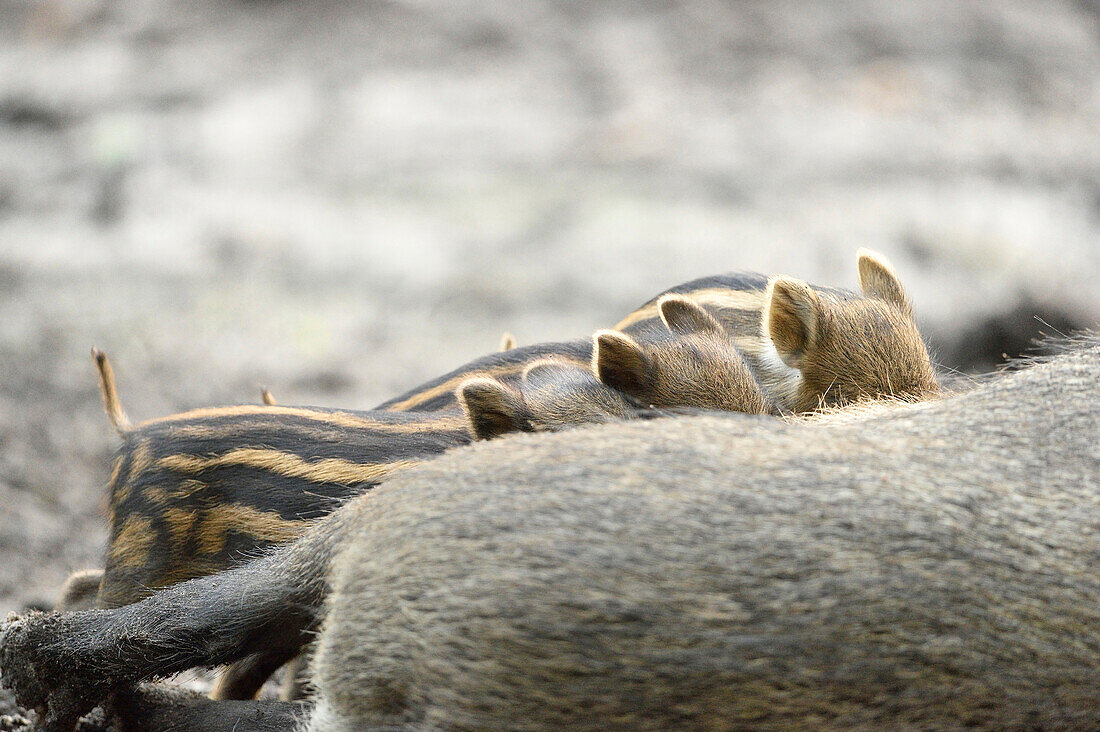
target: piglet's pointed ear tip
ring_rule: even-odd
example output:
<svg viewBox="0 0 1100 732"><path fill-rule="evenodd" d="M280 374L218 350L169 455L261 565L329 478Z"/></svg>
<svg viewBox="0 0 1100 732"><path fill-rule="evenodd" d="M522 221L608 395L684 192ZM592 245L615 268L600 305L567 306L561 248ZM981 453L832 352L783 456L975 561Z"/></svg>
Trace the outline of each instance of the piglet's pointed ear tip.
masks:
<svg viewBox="0 0 1100 732"><path fill-rule="evenodd" d="M664 296L658 300L657 306L662 321L671 332L686 335L697 333L706 333L717 336L725 334L725 330L716 318L709 313L705 308L689 298L679 294L673 293Z"/></svg>
<svg viewBox="0 0 1100 732"><path fill-rule="evenodd" d="M667 293L658 298L657 303L658 309L663 309L670 305L690 306L695 305L694 301L684 295L677 293Z"/></svg>
<svg viewBox="0 0 1100 732"><path fill-rule="evenodd" d="M621 331L610 329L601 329L594 332L592 337L594 342L605 341L634 341L631 337Z"/></svg>
<svg viewBox="0 0 1100 732"><path fill-rule="evenodd" d="M889 264L887 258L881 253L875 250L873 250L867 247L859 247L856 253L857 261L861 260L865 258L874 259Z"/></svg>
<svg viewBox="0 0 1100 732"><path fill-rule="evenodd" d="M861 278L865 273L869 274L875 271L881 271L886 273L897 280L896 270L888 258L882 253L866 248L861 248L857 250L857 269L860 274Z"/></svg>
<svg viewBox="0 0 1100 732"><path fill-rule="evenodd" d="M896 271L887 258L879 253L866 249L860 249L857 255L857 267L860 285L863 294L869 297L875 297L894 304L907 312L911 312L911 306Z"/></svg>
<svg viewBox="0 0 1100 732"><path fill-rule="evenodd" d="M489 377L472 377L461 382L456 389L456 396L460 402L467 402L471 400L479 400L503 394L507 391L507 387L496 379Z"/></svg>
<svg viewBox="0 0 1100 732"><path fill-rule="evenodd" d="M800 279L784 275L779 275L769 278L765 294L765 308L771 305L776 299L794 302L811 303L816 303L817 296L812 287Z"/></svg>
<svg viewBox="0 0 1100 732"><path fill-rule="evenodd" d="M594 369L602 360L612 357L617 354L626 353L641 352L641 346L631 337L623 332L607 329L595 331L592 337L592 347L593 351L592 362Z"/></svg>

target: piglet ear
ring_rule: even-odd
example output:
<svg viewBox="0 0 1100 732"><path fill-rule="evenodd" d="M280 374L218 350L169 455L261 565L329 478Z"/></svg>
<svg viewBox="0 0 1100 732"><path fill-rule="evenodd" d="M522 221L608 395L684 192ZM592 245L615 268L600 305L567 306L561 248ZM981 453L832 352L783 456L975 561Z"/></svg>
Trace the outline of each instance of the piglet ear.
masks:
<svg viewBox="0 0 1100 732"><path fill-rule="evenodd" d="M908 299L895 271L887 259L882 255L867 249L860 249L858 253L857 264L860 286L863 293L870 297L875 297L897 305L906 313L911 314L911 305Z"/></svg>
<svg viewBox="0 0 1100 732"><path fill-rule="evenodd" d="M592 373L579 363L567 361L557 358L544 358L535 361L524 368L521 378L524 384L524 393L529 388L537 390L545 388L556 383L564 383L579 376L588 379L592 379Z"/></svg>
<svg viewBox="0 0 1100 732"><path fill-rule="evenodd" d="M817 344L820 327L821 307L818 297L811 287L801 280L780 276L769 281L765 297L765 306L762 315L762 333L771 340L780 358L789 366L798 369L805 357Z"/></svg>
<svg viewBox="0 0 1100 732"><path fill-rule="evenodd" d="M516 347L517 343L515 336L509 332L504 332L501 337L498 350L501 352L512 350Z"/></svg>
<svg viewBox="0 0 1100 732"><path fill-rule="evenodd" d="M524 430L525 426L523 403L522 396L495 379L484 377L475 377L462 382L456 390L456 396L467 417L471 433L479 440L488 439L512 432Z"/></svg>
<svg viewBox="0 0 1100 732"><path fill-rule="evenodd" d="M626 334L611 330L600 330L593 335L592 369L597 378L606 385L632 396L638 396L645 392L650 379L650 360L640 345Z"/></svg>
<svg viewBox="0 0 1100 732"><path fill-rule="evenodd" d="M702 307L690 299L678 294L670 294L659 298L657 305L661 319L670 331L680 335L703 334L718 337L725 336L726 332L718 320Z"/></svg>

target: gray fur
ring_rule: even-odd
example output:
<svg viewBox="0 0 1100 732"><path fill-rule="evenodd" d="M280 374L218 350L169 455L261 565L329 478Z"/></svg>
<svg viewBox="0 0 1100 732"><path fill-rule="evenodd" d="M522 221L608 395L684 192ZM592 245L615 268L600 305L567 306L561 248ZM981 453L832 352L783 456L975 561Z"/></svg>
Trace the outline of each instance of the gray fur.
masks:
<svg viewBox="0 0 1100 732"><path fill-rule="evenodd" d="M1006 377L966 395L842 424L778 424L715 416L619 425L478 446L399 477L372 496L374 504L333 566L333 593L314 668L319 710L310 729L318 732L385 727L511 729L819 728L1096 728L1100 718L1100 349L1092 348Z"/></svg>

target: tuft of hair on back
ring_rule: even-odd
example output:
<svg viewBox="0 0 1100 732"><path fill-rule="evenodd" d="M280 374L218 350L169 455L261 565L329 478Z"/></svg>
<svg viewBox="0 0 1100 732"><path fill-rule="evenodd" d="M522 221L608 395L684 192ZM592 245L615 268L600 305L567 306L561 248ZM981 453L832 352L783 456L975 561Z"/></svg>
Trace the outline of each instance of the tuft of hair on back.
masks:
<svg viewBox="0 0 1100 732"><path fill-rule="evenodd" d="M504 332L501 337L498 350L501 352L512 350L517 346L517 341L514 335L509 332Z"/></svg>
<svg viewBox="0 0 1100 732"><path fill-rule="evenodd" d="M495 379L488 377L473 377L462 382L456 389L456 396L467 418L471 432L476 439L482 440L494 438L508 433L523 430L526 424L524 405L522 395Z"/></svg>
<svg viewBox="0 0 1100 732"><path fill-rule="evenodd" d="M862 421L880 416L895 414L904 409L922 409L934 399L915 401L889 395L885 395L841 405L824 405L811 412L785 415L785 421L792 423L815 424L827 424L831 425Z"/></svg>
<svg viewBox="0 0 1100 732"><path fill-rule="evenodd" d="M592 371L601 382L626 394L636 394L648 384L651 362L642 346L629 336L618 331L610 330L600 330L593 334Z"/></svg>
<svg viewBox="0 0 1100 732"><path fill-rule="evenodd" d="M894 268L882 254L861 247L857 253L857 268L861 290L866 296L875 297L898 306L905 313L912 316L912 307L898 276Z"/></svg>
<svg viewBox="0 0 1100 732"><path fill-rule="evenodd" d="M704 308L692 300L682 295L674 293L662 296L657 303L660 318L670 332L680 335L704 334L719 337L726 335L726 331L720 323Z"/></svg>
<svg viewBox="0 0 1100 732"><path fill-rule="evenodd" d="M267 387L261 387L261 399L263 404L267 406L277 406L277 402L270 391Z"/></svg>
<svg viewBox="0 0 1100 732"><path fill-rule="evenodd" d="M121 437L132 430L132 424L122 408L117 391L113 370L105 353L94 346L90 351L97 368L101 395L106 413L110 422Z"/></svg>
<svg viewBox="0 0 1100 732"><path fill-rule="evenodd" d="M807 352L816 344L820 330L821 308L818 296L808 284L800 280L784 276L770 278L767 286L762 321L763 336L771 340L780 358L790 367L798 368Z"/></svg>

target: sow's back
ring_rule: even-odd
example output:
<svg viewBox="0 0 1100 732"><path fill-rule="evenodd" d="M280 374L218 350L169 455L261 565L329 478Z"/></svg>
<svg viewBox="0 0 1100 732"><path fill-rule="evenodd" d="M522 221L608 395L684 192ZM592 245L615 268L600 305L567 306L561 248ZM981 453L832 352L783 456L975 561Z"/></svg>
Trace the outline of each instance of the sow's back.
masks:
<svg viewBox="0 0 1100 732"><path fill-rule="evenodd" d="M1000 377L968 394L843 420L785 423L740 415L658 420L488 442L407 473L379 489L333 568L334 595L313 671L319 694L310 729L339 730L393 724L475 728L934 728L1100 728L1100 344L1094 339L1064 356Z"/></svg>

